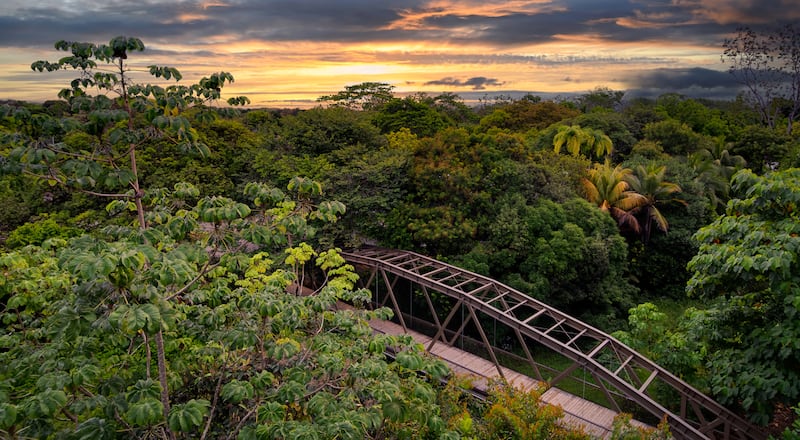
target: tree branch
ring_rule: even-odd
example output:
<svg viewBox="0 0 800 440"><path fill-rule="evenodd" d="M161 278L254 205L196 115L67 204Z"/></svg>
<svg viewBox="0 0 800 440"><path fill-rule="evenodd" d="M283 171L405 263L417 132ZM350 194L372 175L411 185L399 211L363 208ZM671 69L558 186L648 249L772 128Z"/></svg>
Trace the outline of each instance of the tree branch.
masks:
<svg viewBox="0 0 800 440"><path fill-rule="evenodd" d="M220 374L214 393L208 418L202 434L199 440L204 440L208 433L214 414L220 393L222 384L224 369Z"/></svg>

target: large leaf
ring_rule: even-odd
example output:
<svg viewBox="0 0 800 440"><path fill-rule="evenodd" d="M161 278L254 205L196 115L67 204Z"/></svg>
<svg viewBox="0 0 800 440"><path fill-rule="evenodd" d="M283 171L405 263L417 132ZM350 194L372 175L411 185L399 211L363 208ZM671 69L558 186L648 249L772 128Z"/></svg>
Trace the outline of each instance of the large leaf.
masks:
<svg viewBox="0 0 800 440"><path fill-rule="evenodd" d="M8 403L0 403L0 429L6 430L12 426L16 423L18 411L16 406L12 404Z"/></svg>
<svg viewBox="0 0 800 440"><path fill-rule="evenodd" d="M241 381L234 379L222 387L221 396L224 400L233 403L238 403L244 400L252 398L254 394L254 388L249 382Z"/></svg>
<svg viewBox="0 0 800 440"><path fill-rule="evenodd" d="M259 420L265 423L273 423L284 419L286 412L286 406L277 402L270 401L262 405L258 408L258 416Z"/></svg>
<svg viewBox="0 0 800 440"><path fill-rule="evenodd" d="M184 404L174 405L171 409L168 418L168 422L170 427L173 431L190 432L201 425L205 416L209 413L210 402L204 399L196 400L194 399Z"/></svg>
<svg viewBox="0 0 800 440"><path fill-rule="evenodd" d="M157 423L163 419L163 406L160 400L151 398L147 398L131 405L125 415L125 419L130 423L137 426L145 426Z"/></svg>
<svg viewBox="0 0 800 440"><path fill-rule="evenodd" d="M36 394L26 405L26 413L34 417L41 416L50 417L62 408L67 402L67 397L64 391L48 389Z"/></svg>
<svg viewBox="0 0 800 440"><path fill-rule="evenodd" d="M96 440L113 439L117 437L116 432L115 425L109 423L104 419L93 417L80 424L74 433L76 440Z"/></svg>
<svg viewBox="0 0 800 440"><path fill-rule="evenodd" d="M400 365L408 369L413 370L419 370L423 365L423 360L421 356L417 353L412 352L408 351L404 351L397 354L396 358L396 362Z"/></svg>
<svg viewBox="0 0 800 440"><path fill-rule="evenodd" d="M382 409L384 417L389 420L393 422L399 423L403 421L406 417L407 407L402 401L398 400L391 400L382 403Z"/></svg>
<svg viewBox="0 0 800 440"><path fill-rule="evenodd" d="M137 381L134 386L130 388L127 394L127 400L131 402L137 402L149 399L157 399L160 395L160 385L150 378Z"/></svg>

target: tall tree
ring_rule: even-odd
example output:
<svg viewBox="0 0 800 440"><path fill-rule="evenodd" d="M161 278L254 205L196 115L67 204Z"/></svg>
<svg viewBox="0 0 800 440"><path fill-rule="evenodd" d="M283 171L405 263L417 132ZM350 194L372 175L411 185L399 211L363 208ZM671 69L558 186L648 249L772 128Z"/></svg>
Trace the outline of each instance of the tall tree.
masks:
<svg viewBox="0 0 800 440"><path fill-rule="evenodd" d="M146 49L140 39L120 36L114 38L107 44L61 41L54 44L57 50L71 53L55 62L37 61L30 66L36 71L78 70L78 77L58 93L59 97L68 101L78 117L50 120L65 133L80 128L97 137L97 141L79 147L51 136L41 139L29 138L9 154L13 168L30 176L91 195L115 199L119 202L128 201L136 212L138 229L148 230L148 222L157 220L148 217L143 201L146 193L140 184L137 152L144 143L156 138L167 138L175 141L185 150L208 154L208 148L202 143L183 112L192 107L200 110L199 118L214 119L214 112L206 105L219 99L224 85L233 81L233 76L226 72L216 73L191 86L173 85L166 87L133 83L131 75L132 69L127 62L129 55ZM160 325L150 327L156 346L161 406L165 419L170 412L170 401L163 331ZM147 67L149 74L158 79L180 81L183 75L175 68L152 65ZM227 101L232 105L249 103L246 97L234 97ZM121 301L129 302L128 294L122 294ZM138 123L142 118L146 124Z"/></svg>
<svg viewBox="0 0 800 440"><path fill-rule="evenodd" d="M587 113L598 111L613 111L618 110L621 106L625 91L616 91L606 87L597 87L589 92L580 96L575 100L578 107L582 112Z"/></svg>
<svg viewBox="0 0 800 440"><path fill-rule="evenodd" d="M640 165L635 168L633 173L624 177L631 191L639 194L639 203L631 212L638 216L641 229L641 237L644 243L649 241L653 225L663 232L667 232L669 225L667 220L656 205L668 202L683 202L682 200L674 198L674 194L681 192L681 188L677 184L665 181L666 166L653 163L646 166Z"/></svg>
<svg viewBox="0 0 800 440"><path fill-rule="evenodd" d="M794 169L759 176L746 169L737 173L732 180L732 198L728 203L726 212L711 224L699 230L694 238L700 243L700 250L687 267L693 274L687 285L687 293L710 304L706 320L695 324L703 327L699 333L708 339L710 358L707 364L712 391L722 403L742 407L755 421L766 423L773 413L775 403L794 406L800 399L800 269L800 191L800 170Z"/></svg>
<svg viewBox="0 0 800 440"><path fill-rule="evenodd" d="M732 153L742 156L747 162L748 167L757 173L768 171L788 162L791 163L792 137L781 130L774 129L755 124L741 127L728 147Z"/></svg>
<svg viewBox="0 0 800 440"><path fill-rule="evenodd" d="M431 137L448 125L446 121L442 116L432 105L432 99L421 99L417 96L409 96L402 99L394 98L383 104L378 110L373 119L375 125L380 128L382 132L387 133L397 131L403 128L407 128L414 134L420 137Z"/></svg>
<svg viewBox="0 0 800 440"><path fill-rule="evenodd" d="M613 144L610 138L600 130L592 128L583 128L578 125L562 125L557 128L557 132L553 138L553 146L556 153L560 152L561 148L565 146L568 152L575 156L584 153L588 155L593 155L597 157L609 156L613 150Z"/></svg>
<svg viewBox="0 0 800 440"><path fill-rule="evenodd" d="M47 122L63 130L58 136L35 138L21 134L22 142L0 161L6 168L92 194L113 196L106 211L121 218L113 225L69 241L56 237L0 256L0 320L6 325L0 339L0 436L11 438L263 438L374 438L409 437L411 432L436 438L447 431L436 406L432 381L449 372L442 362L425 356L404 337L374 337L365 319L387 317L386 311L332 310L339 299L361 304L369 299L369 291L354 291L355 272L334 249L319 252L303 241L314 234L319 223L335 221L345 210L341 202L321 201L322 185L307 178L292 178L284 191L257 182L244 186L243 202L217 196L201 197L192 184L146 190L139 185L135 153L155 132L187 142L187 147L201 147L182 111L216 98L230 74L217 74L191 87L139 85L128 82L128 51L144 49L139 40L118 38L108 46L85 43L58 43L74 54L55 63L34 63L46 71L77 65L82 75L63 93L77 113ZM311 295L294 295L312 265L324 280ZM84 151L74 142L61 142L67 129L75 135L97 135L95 150ZM120 93L115 99L88 96L91 86ZM179 76L177 69L150 67L161 78ZM383 354L388 346L397 351L397 361L390 365ZM104 71L97 60L120 66L116 75Z"/></svg>
<svg viewBox="0 0 800 440"><path fill-rule="evenodd" d="M377 82L365 82L357 84L346 86L344 90L332 95L327 95L319 97L316 101L325 102L331 102L335 105L357 110L363 110L367 111L377 109L387 102L394 98L393 89L395 87L387 83Z"/></svg>
<svg viewBox="0 0 800 440"><path fill-rule="evenodd" d="M587 177L581 179L586 199L597 206L603 211L609 213L617 222L621 228L631 230L636 233L640 232L640 223L632 211L646 203L645 197L631 189L629 178L633 171L620 165L613 166L608 159L602 164L596 163L588 172Z"/></svg>
<svg viewBox="0 0 800 440"><path fill-rule="evenodd" d="M781 28L759 32L747 27L739 28L735 36L724 41L722 59L730 64L729 71L745 88L753 106L758 111L763 124L775 129L784 117L786 121L786 132L791 134L794 122L800 114L800 29L790 22ZM781 105L781 101L787 102L786 106Z"/></svg>
<svg viewBox="0 0 800 440"><path fill-rule="evenodd" d="M696 174L695 181L701 184L705 196L709 199L711 206L715 211L719 208L724 206L728 199L730 186L730 180L734 173L745 167L746 161L742 156L733 154L721 144L717 143L710 147L699 150L689 157L689 162Z"/></svg>

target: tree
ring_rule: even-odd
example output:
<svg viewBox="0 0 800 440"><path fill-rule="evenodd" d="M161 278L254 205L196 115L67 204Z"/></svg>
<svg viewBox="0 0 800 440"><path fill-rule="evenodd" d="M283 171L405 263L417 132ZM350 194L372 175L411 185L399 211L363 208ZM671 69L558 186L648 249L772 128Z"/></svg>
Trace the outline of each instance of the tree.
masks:
<svg viewBox="0 0 800 440"><path fill-rule="evenodd" d="M632 211L647 202L644 197L630 188L629 177L632 173L631 169L625 168L621 165L612 166L608 159L602 164L594 164L593 168L588 171L588 175L582 181L585 197L591 203L599 207L601 211L609 213L617 222L620 228L631 230L637 233L641 231L639 222Z"/></svg>
<svg viewBox="0 0 800 440"><path fill-rule="evenodd" d="M588 113L598 111L612 111L616 110L621 106L622 100L626 91L616 91L606 87L597 87L589 92L580 96L576 99L578 108L584 113Z"/></svg>
<svg viewBox="0 0 800 440"><path fill-rule="evenodd" d="M635 168L633 173L629 174L624 177L629 186L630 190L638 194L636 206L628 212L639 217L638 223L641 229L641 237L643 242L648 243L653 225L663 232L667 232L669 226L666 219L656 205L668 202L686 203L679 199L675 199L673 195L682 191L677 184L665 181L666 166L652 163L646 166L640 165Z"/></svg>
<svg viewBox="0 0 800 440"><path fill-rule="evenodd" d="M691 274L686 270L686 264L697 254L698 246L692 239L693 234L700 228L712 222L718 215L712 208L709 192L711 188L697 179L697 173L684 158L676 157L667 157L654 160L641 157L633 157L623 164L634 171L639 166L651 167L655 164L666 167L665 180L677 184L682 191L671 196L685 201L676 203L671 202L658 204L658 209L668 221L669 233L652 233L649 239L646 243L641 240L641 232L635 235L631 232L628 242L631 272L636 285L641 289L642 297L657 303L664 298L679 300L685 298L685 286ZM637 216L641 223L645 220L641 217Z"/></svg>
<svg viewBox="0 0 800 440"><path fill-rule="evenodd" d="M557 131L553 139L553 145L555 153L559 153L562 147L566 146L568 152L575 156L584 153L594 154L597 157L609 156L613 150L613 144L610 138L601 131L593 128L583 128L578 125L563 125L558 127Z"/></svg>
<svg viewBox="0 0 800 440"><path fill-rule="evenodd" d="M615 158L625 157L630 154L633 146L638 141L631 132L629 126L632 125L631 121L621 113L617 112L594 112L578 116L568 121L571 124L580 126L583 128L589 128L597 130L605 134L611 139L613 147L613 154Z"/></svg>
<svg viewBox="0 0 800 440"><path fill-rule="evenodd" d="M370 122L369 115L346 107L335 106L328 108L319 107L302 111L295 115L290 115L283 117L270 144L274 149L294 153L298 156L307 155L314 157L339 149L360 144L369 147L375 148L381 146L385 141L382 137L379 129Z"/></svg>
<svg viewBox="0 0 800 440"><path fill-rule="evenodd" d="M738 131L734 140L729 144L728 148L732 153L742 156L746 161L750 169L757 173L761 173L778 167L783 163L787 162L788 156L791 149L792 137L781 131L758 125L749 125L743 127Z"/></svg>
<svg viewBox="0 0 800 440"><path fill-rule="evenodd" d="M37 438L73 435L94 438L164 438L176 436L202 438L280 436L310 435L358 439L395 434L402 430L437 433L444 431L428 377L439 378L449 370L439 361L426 357L405 337L374 337L365 319L386 318L385 311L365 312L358 309L332 311L337 301L367 302L370 292L352 290L355 274L334 249L319 253L303 242L271 256L269 251L288 241L283 231L309 230L313 219L331 218L324 202L308 210L301 194L317 186L305 180L294 183L295 200L285 199L282 190L251 184L246 190L254 208L213 197L202 200L185 215L179 209L148 229L147 235L160 237L157 245L143 242L137 228L115 228L115 237L104 239L86 236L70 242L59 240L0 255L0 269L5 274L0 292L4 304L0 317L8 324L0 340L0 381L2 392L0 431L12 438L17 434ZM152 378L151 340L159 328L163 332L172 407L166 413L159 399L160 383ZM291 288L311 265L324 274L324 281L312 295L294 295ZM261 244L261 252L223 251L224 247L245 238ZM387 364L384 352L390 346L397 352L397 363ZM167 207L177 200L161 193ZM202 219L208 226L202 227L191 219Z"/></svg>
<svg viewBox="0 0 800 440"><path fill-rule="evenodd" d="M729 71L745 88L752 105L760 115L762 123L770 128L776 128L784 117L786 125L786 133L791 135L794 122L800 114L800 30L790 23L779 29L772 29L760 32L747 27L738 28L735 37L724 40L722 60L730 64Z"/></svg>
<svg viewBox="0 0 800 440"><path fill-rule="evenodd" d="M473 123L478 121L478 117L473 108L465 104L460 96L449 92L445 92L432 98L432 103L433 107L447 118L457 124Z"/></svg>
<svg viewBox="0 0 800 440"><path fill-rule="evenodd" d="M342 106L354 110L361 110L368 111L377 109L387 102L394 98L393 89L395 87L387 83L375 82L364 82L354 85L346 86L344 90L332 95L327 95L319 97L317 101L323 102L330 101L336 106Z"/></svg>
<svg viewBox="0 0 800 440"><path fill-rule="evenodd" d="M493 127L508 129L514 131L523 131L533 129L541 130L553 124L578 116L580 112L564 104L551 101L542 101L524 98L512 101L506 104L495 106L491 114L481 120L481 126L486 128Z"/></svg>
<svg viewBox="0 0 800 440"><path fill-rule="evenodd" d="M673 155L680 155L687 156L704 147L714 140L703 136L696 133L686 124L674 119L667 119L661 121L650 123L645 126L643 130L645 140L649 140L657 142L663 147L664 152Z"/></svg>
<svg viewBox="0 0 800 440"><path fill-rule="evenodd" d="M486 226L483 239L465 255L458 257L471 269L475 269L545 302L591 322L609 324L617 313L630 307L634 288L627 282L627 245L610 217L579 197L573 197L561 202L555 202L542 197L529 204L519 193L508 192L495 203L491 222Z"/></svg>
<svg viewBox="0 0 800 440"><path fill-rule="evenodd" d="M729 196L730 180L734 173L745 167L746 161L742 156L731 154L729 150L720 144L715 144L710 148L704 148L691 155L689 162L696 174L695 181L701 184L705 194L708 198L712 207L715 211L726 204Z"/></svg>
<svg viewBox="0 0 800 440"><path fill-rule="evenodd" d="M128 82L127 51L144 49L140 40L119 38L108 46L85 43L58 43L74 54L55 63L33 63L46 71L76 65L83 75L62 93L76 110L50 122L62 132L41 139L29 133L3 160L8 169L99 196L112 196L106 212L118 219L91 234L68 240L52 235L41 243L0 255L0 318L6 326L0 337L0 435L7 437L148 438L271 437L351 438L388 437L414 432L435 437L445 432L429 379L437 380L449 371L443 362L426 357L408 337L374 337L365 319L387 318L386 311L332 310L338 301L366 302L370 292L354 291L355 273L334 248L319 252L304 241L313 238L320 224L336 221L345 211L341 202L322 200L322 185L307 178L292 178L285 191L260 183L247 183L240 201L218 196L201 197L196 187L185 183L147 190L139 185L135 152L155 133L170 135L203 150L182 111L217 98L223 83L233 79L222 73L191 87L138 85ZM311 295L297 295L311 270L322 275ZM120 92L117 100L88 96L87 86ZM120 66L116 76L100 71L95 59ZM151 67L156 76L179 77L176 69ZM384 352L390 346L397 354L396 363L387 364ZM129 192L99 192L98 187L119 188L130 185ZM90 142L67 141L72 134ZM129 169L119 165L127 157Z"/></svg>
<svg viewBox="0 0 800 440"><path fill-rule="evenodd" d="M708 364L712 393L724 404L741 407L755 421L766 424L773 410L773 405L779 402L788 406L797 402L800 397L800 330L800 217L797 210L800 205L800 170L792 169L759 176L746 169L735 174L732 180L732 198L728 203L726 212L711 224L699 230L694 238L700 243L699 253L687 264L693 274L687 285L689 295L710 303L707 322L702 323L702 332L708 340L710 357Z"/></svg>
<svg viewBox="0 0 800 440"><path fill-rule="evenodd" d="M431 137L448 125L440 113L424 100L411 96L402 99L394 98L389 100L380 107L374 117L374 123L384 134L406 128L419 137Z"/></svg>
<svg viewBox="0 0 800 440"><path fill-rule="evenodd" d="M718 109L713 109L697 100L688 98L684 96L674 93L660 95L656 102L657 106L656 111L661 114L666 118L672 118L688 125L694 132L710 136L726 138L731 138L731 129L728 122L724 117L722 111Z"/></svg>
<svg viewBox="0 0 800 440"><path fill-rule="evenodd" d="M181 113L192 107L205 108L207 103L219 100L222 86L233 81L233 76L224 71L201 79L198 83L188 87L175 85L166 87L132 83L131 70L127 63L128 55L146 50L144 44L137 38L116 37L106 44L60 41L55 44L57 50L71 52L70 56L62 58L57 62L37 61L30 66L35 71L54 71L71 68L79 72L79 76L59 92L59 97L68 100L73 110L84 112L89 121L88 127L97 135L106 134L108 144L98 142L91 146L94 151L69 151L69 144L50 142L31 142L11 152L10 157L19 163L23 172L56 184L100 196L131 199L136 206L140 227L146 227L141 199L144 193L140 185L136 156L138 147L153 137L151 132L174 140L187 151L194 150L207 155L207 147L199 142L196 132ZM151 65L147 68L152 77L180 81L182 76L176 68ZM130 187L130 194L96 192L95 187L111 189ZM73 120L52 121L65 132L75 126ZM231 105L250 102L244 97L235 97L228 100ZM147 122L147 126L137 126L136 119L140 114ZM205 118L213 118L213 112L206 109ZM105 92L118 96L116 100L108 98ZM91 89L102 93L91 97Z"/></svg>
<svg viewBox="0 0 800 440"><path fill-rule="evenodd" d="M92 195L130 201L136 211L138 227L144 231L149 227L143 202L146 193L141 186L136 156L138 147L155 135L173 139L186 150L195 150L207 155L207 147L199 142L196 132L181 113L191 107L204 108L208 102L219 100L222 86L233 81L233 76L224 71L202 79L196 84L188 87L174 85L166 87L136 84L132 80L127 60L130 53L145 51L145 45L138 38L116 37L107 44L60 41L55 44L55 49L72 53L56 62L38 61L32 63L31 68L36 71L54 71L71 68L78 71L79 76L70 82L70 87L60 90L59 97L68 101L74 111L81 112L86 119L85 130L103 140L91 143L88 148L72 149L70 142L56 142L52 137L48 140L30 139L10 153L11 162L24 173L46 181L52 185L60 185ZM156 325L154 335L156 344L161 398L160 402L165 418L170 409L165 352L162 329ZM176 68L150 65L147 71L156 78L181 80L182 76ZM67 133L80 126L80 118L70 119L53 120L52 125ZM235 97L227 102L232 105L250 102L244 97ZM139 116L146 120L146 125L137 125ZM101 93L95 96L89 95L92 88ZM126 192L112 192L125 187L130 189ZM104 93L110 93L118 97L112 100ZM206 118L213 118L213 112L207 111Z"/></svg>
<svg viewBox="0 0 800 440"><path fill-rule="evenodd" d="M701 331L697 326L697 322L703 322L706 316L705 312L692 307L687 308L677 319L670 317L651 302L646 302L628 310L628 330L613 332L613 336L654 362L667 369L672 373L701 390L707 390L707 380L703 367L708 355L708 348L705 342L696 332Z"/></svg>

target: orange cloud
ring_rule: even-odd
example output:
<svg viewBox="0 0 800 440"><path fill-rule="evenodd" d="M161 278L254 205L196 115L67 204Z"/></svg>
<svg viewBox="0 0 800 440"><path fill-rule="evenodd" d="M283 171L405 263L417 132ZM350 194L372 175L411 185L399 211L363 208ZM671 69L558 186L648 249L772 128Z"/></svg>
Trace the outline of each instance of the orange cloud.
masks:
<svg viewBox="0 0 800 440"><path fill-rule="evenodd" d="M551 0L543 0L525 1L521 0L500 2L472 1L432 0L424 8L402 10L399 14L403 17L388 25L385 29L390 30L400 29L405 30L432 30L437 28L429 24L430 19L447 16L467 16L474 15L488 17L499 17L515 13L528 14L537 14L556 11L563 11L567 8L553 5Z"/></svg>
<svg viewBox="0 0 800 440"><path fill-rule="evenodd" d="M773 23L775 17L770 14L759 14L767 4L761 0L740 0L736 1L726 0L672 0L672 4L690 9L697 20L703 22L711 22L726 25L738 23L751 23L756 24ZM794 0L783 0L775 8L780 11L781 20L793 20L800 19L800 10Z"/></svg>

